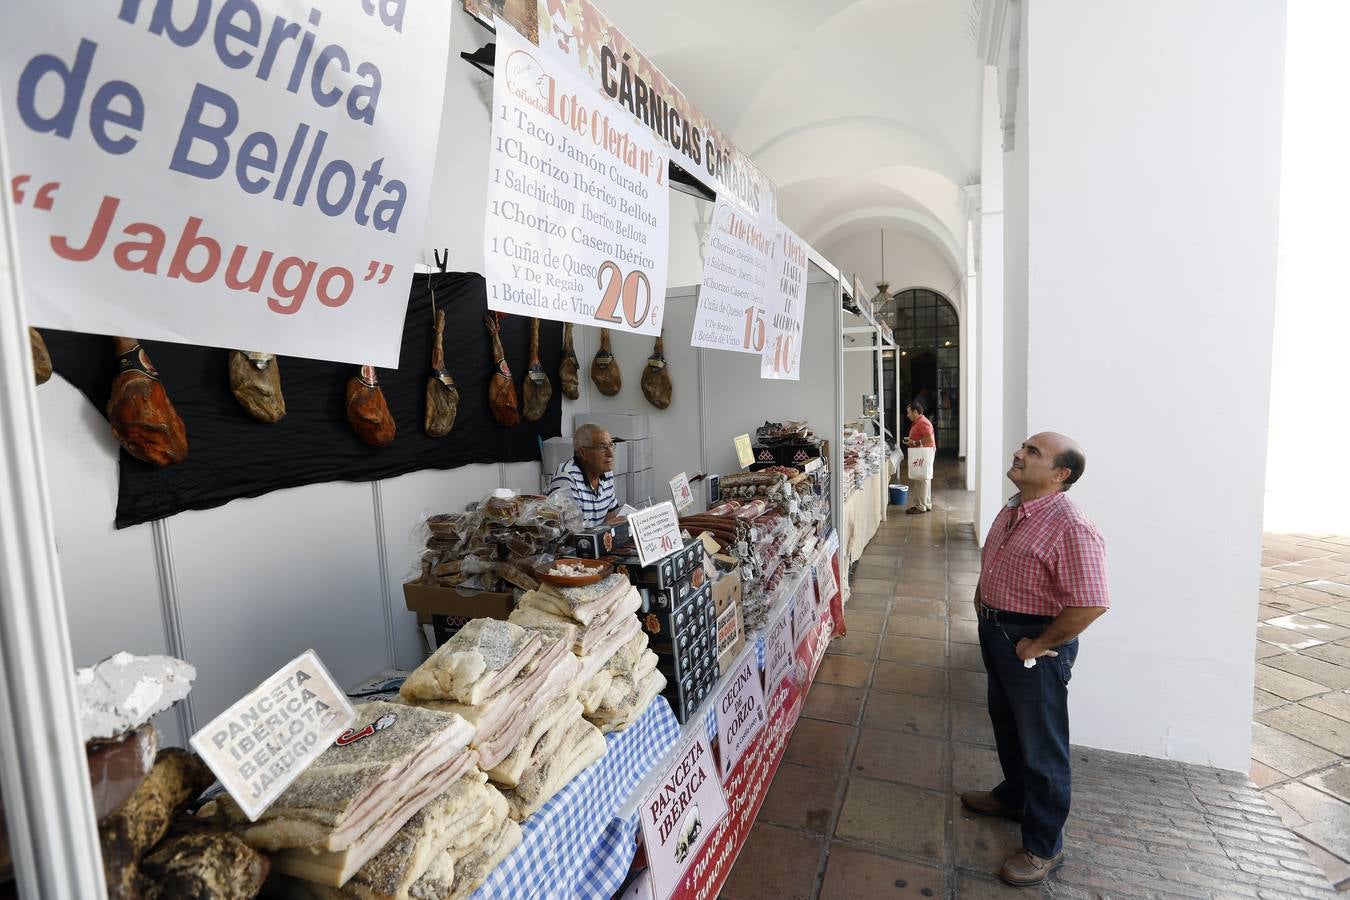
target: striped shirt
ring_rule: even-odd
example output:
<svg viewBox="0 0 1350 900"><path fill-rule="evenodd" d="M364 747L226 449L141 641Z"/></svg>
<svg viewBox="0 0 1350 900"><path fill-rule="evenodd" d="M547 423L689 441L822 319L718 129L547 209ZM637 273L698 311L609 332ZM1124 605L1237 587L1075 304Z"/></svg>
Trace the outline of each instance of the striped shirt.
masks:
<svg viewBox="0 0 1350 900"><path fill-rule="evenodd" d="M1066 494L1059 492L1023 503L1015 496L998 514L987 537L983 551L979 591L983 603L990 608L1033 615L1056 616L1066 607L1110 607L1104 540L1092 522Z"/></svg>
<svg viewBox="0 0 1350 900"><path fill-rule="evenodd" d="M603 524L610 511L617 505L616 500L613 473L606 473L601 478L597 489L592 489L582 469L574 458L564 462L553 476L549 488L549 493L566 488L581 508L585 528L591 528Z"/></svg>

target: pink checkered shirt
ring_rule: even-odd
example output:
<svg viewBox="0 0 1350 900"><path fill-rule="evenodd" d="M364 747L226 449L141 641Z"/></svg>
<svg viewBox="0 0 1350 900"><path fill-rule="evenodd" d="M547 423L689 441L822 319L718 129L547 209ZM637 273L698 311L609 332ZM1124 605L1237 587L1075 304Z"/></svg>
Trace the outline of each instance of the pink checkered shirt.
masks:
<svg viewBox="0 0 1350 900"><path fill-rule="evenodd" d="M1092 522L1067 495L1061 492L1020 504L1016 497L1000 511L990 530L983 549L980 592L983 603L993 609L1033 615L1056 616L1066 607L1110 607L1103 538Z"/></svg>

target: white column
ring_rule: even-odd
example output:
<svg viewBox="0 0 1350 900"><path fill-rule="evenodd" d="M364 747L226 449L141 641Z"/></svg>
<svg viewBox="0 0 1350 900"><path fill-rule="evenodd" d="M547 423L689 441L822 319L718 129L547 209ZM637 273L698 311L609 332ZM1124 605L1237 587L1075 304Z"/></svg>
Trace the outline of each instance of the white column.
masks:
<svg viewBox="0 0 1350 900"><path fill-rule="evenodd" d="M1004 450L1004 309L1003 131L998 72L993 66L986 66L984 75L981 135L982 144L981 203L979 212L980 246L978 293L976 391L978 398L977 449L974 463L976 500L975 521L977 536L981 543L1010 488L1004 477L1006 458Z"/></svg>
<svg viewBox="0 0 1350 900"><path fill-rule="evenodd" d="M968 216L966 226L966 262L963 293L963 314L960 321L959 335L960 349L959 409L960 435L960 455L965 461L965 490L975 490L976 477L975 468L978 463L977 442L974 432L975 414L974 389L978 376L977 370L978 350L977 342L978 324L978 281L973 217L978 206L978 186L966 189L968 197L973 194L976 202Z"/></svg>
<svg viewBox="0 0 1350 900"><path fill-rule="evenodd" d="M1249 764L1251 700L1276 265L1285 15L1283 3L1232 3L1225 0L1035 0L1026 30L1027 132L1016 137L1029 153L1027 411L1029 431L1062 430L1087 448L1087 473L1070 494L1097 523L1107 542L1114 609L1086 634L1073 681L1073 739L1091 746L1245 771Z"/></svg>

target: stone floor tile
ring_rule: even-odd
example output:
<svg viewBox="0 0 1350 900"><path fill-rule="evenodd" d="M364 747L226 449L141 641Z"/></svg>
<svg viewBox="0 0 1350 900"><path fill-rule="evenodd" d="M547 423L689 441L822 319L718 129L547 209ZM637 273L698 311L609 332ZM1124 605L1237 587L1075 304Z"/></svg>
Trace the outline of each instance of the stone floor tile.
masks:
<svg viewBox="0 0 1350 900"><path fill-rule="evenodd" d="M1309 608L1333 605L1341 599L1336 594L1303 586L1283 586L1269 592L1262 592L1269 594L1272 598L1263 601L1275 606L1288 605L1291 613L1297 613Z"/></svg>
<svg viewBox="0 0 1350 900"><path fill-rule="evenodd" d="M890 635L881 640L880 659L908 664L935 667L945 667L947 647L943 641L900 635Z"/></svg>
<svg viewBox="0 0 1350 900"><path fill-rule="evenodd" d="M947 705L944 699L885 692L874 686L867 698L863 720L864 727L934 737L946 737L946 727Z"/></svg>
<svg viewBox="0 0 1350 900"><path fill-rule="evenodd" d="M1290 614L1272 620L1268 623L1276 627L1305 634L1311 637L1315 637L1325 642L1336 640L1350 636L1350 627L1341 626L1311 618L1301 614Z"/></svg>
<svg viewBox="0 0 1350 900"><path fill-rule="evenodd" d="M1026 900L1030 897L1059 895L1047 893L1044 889L1030 888L1017 888L1006 885L996 877L997 867L991 872L979 876L965 871L957 872L954 896L960 900ZM1057 876L1051 876L1050 884L1057 882Z"/></svg>
<svg viewBox="0 0 1350 900"><path fill-rule="evenodd" d="M949 625L951 641L954 641L978 645L979 641L977 621L971 620L950 620Z"/></svg>
<svg viewBox="0 0 1350 900"><path fill-rule="evenodd" d="M953 670L949 672L950 678L950 696L953 701L961 701L977 704L987 704L988 679L985 671L975 672L960 670Z"/></svg>
<svg viewBox="0 0 1350 900"><path fill-rule="evenodd" d="M1338 606L1308 608L1301 613L1305 617L1344 627L1350 627L1350 610L1343 609Z"/></svg>
<svg viewBox="0 0 1350 900"><path fill-rule="evenodd" d="M887 618L886 631L887 636L896 635L918 637L934 640L942 640L946 637L947 623L939 619L927 619L919 617L893 614Z"/></svg>
<svg viewBox="0 0 1350 900"><path fill-rule="evenodd" d="M1263 662L1256 666L1256 685L1262 689L1287 700L1294 701L1329 691L1329 687L1269 666Z"/></svg>
<svg viewBox="0 0 1350 900"><path fill-rule="evenodd" d="M891 529L879 530L867 547L870 548L877 548L898 547L906 543L907 535L904 531Z"/></svg>
<svg viewBox="0 0 1350 900"><path fill-rule="evenodd" d="M1290 776L1297 776L1330 765L1338 759L1335 753L1258 722L1253 722L1252 758Z"/></svg>
<svg viewBox="0 0 1350 900"><path fill-rule="evenodd" d="M891 614L923 618L945 619L947 615L947 605L944 600L918 599L903 597L898 597L892 602Z"/></svg>
<svg viewBox="0 0 1350 900"><path fill-rule="evenodd" d="M815 678L816 682L841 685L857 688L865 687L871 674L873 662L870 658L849 656L827 655L822 661Z"/></svg>
<svg viewBox="0 0 1350 900"><path fill-rule="evenodd" d="M832 847L819 900L859 900L863 898L925 898L945 897L947 892L946 874L939 868L883 856L835 842Z"/></svg>
<svg viewBox="0 0 1350 900"><path fill-rule="evenodd" d="M1345 584L1338 580L1315 580L1307 583L1303 586L1309 589L1331 594L1341 598L1350 598L1350 585Z"/></svg>
<svg viewBox="0 0 1350 900"><path fill-rule="evenodd" d="M886 614L892 601L890 597L877 594L855 593L850 596L847 609Z"/></svg>
<svg viewBox="0 0 1350 900"><path fill-rule="evenodd" d="M1249 775L1254 784L1259 788L1264 789L1284 780L1287 776L1257 761L1252 760Z"/></svg>
<svg viewBox="0 0 1350 900"><path fill-rule="evenodd" d="M954 591L954 586L968 587L972 589L979 583L979 576L978 572L974 572L958 571L960 572L949 573L948 581Z"/></svg>
<svg viewBox="0 0 1350 900"><path fill-rule="evenodd" d="M947 800L943 795L922 791L916 788L855 775L851 778L836 830L836 837L911 855L934 862L944 862L947 858L945 831Z"/></svg>
<svg viewBox="0 0 1350 900"><path fill-rule="evenodd" d="M1301 701L1302 705L1350 723L1350 692L1343 691L1309 698Z"/></svg>
<svg viewBox="0 0 1350 900"><path fill-rule="evenodd" d="M873 688L879 690L941 698L947 696L947 673L941 669L908 665L882 660L877 663L873 677Z"/></svg>
<svg viewBox="0 0 1350 900"><path fill-rule="evenodd" d="M1284 705L1290 701L1272 694L1259 688L1254 688L1254 712L1258 713Z"/></svg>
<svg viewBox="0 0 1350 900"><path fill-rule="evenodd" d="M945 585L947 581L947 565L945 560L927 559L921 559L907 556L900 563L898 569L900 583L917 582Z"/></svg>
<svg viewBox="0 0 1350 900"><path fill-rule="evenodd" d="M1256 643L1256 657L1258 660L1267 658L1287 652L1284 648L1280 647L1258 640Z"/></svg>
<svg viewBox="0 0 1350 900"><path fill-rule="evenodd" d="M790 739L784 757L786 762L830 770L845 770L849 746L853 738L854 730L851 726L814 719L799 719Z"/></svg>
<svg viewBox="0 0 1350 900"><path fill-rule="evenodd" d="M864 727L860 732L852 770L868 777L910 785L938 792L945 792L947 776L947 741L871 729Z"/></svg>
<svg viewBox="0 0 1350 900"><path fill-rule="evenodd" d="M907 581L903 573L895 588L896 595L901 597L919 599L945 600L947 596L947 583L933 583L921 581Z"/></svg>
<svg viewBox="0 0 1350 900"><path fill-rule="evenodd" d="M1269 793L1276 795L1303 819L1305 823L1293 826L1295 833L1343 859L1350 859L1350 804L1302 784L1294 783L1270 789Z"/></svg>
<svg viewBox="0 0 1350 900"><path fill-rule="evenodd" d="M977 614L970 599L968 598L961 598L955 601L948 600L948 617L951 619L956 619L974 622L977 620Z"/></svg>
<svg viewBox="0 0 1350 900"><path fill-rule="evenodd" d="M957 794L968 791L990 790L1002 781L1003 777L996 751L992 748L959 743L953 745L952 762L952 779L953 791Z"/></svg>
<svg viewBox="0 0 1350 900"><path fill-rule="evenodd" d="M889 598L894 588L893 580L881 579L855 578L850 580L850 586L854 595L874 594Z"/></svg>
<svg viewBox="0 0 1350 900"><path fill-rule="evenodd" d="M1302 782L1336 798L1350 804L1350 760L1338 766L1304 778Z"/></svg>
<svg viewBox="0 0 1350 900"><path fill-rule="evenodd" d="M846 635L832 640L828 647L827 652L833 655L861 656L869 659L875 656L880 638L878 634L849 627ZM846 624L851 625L846 617Z"/></svg>
<svg viewBox="0 0 1350 900"><path fill-rule="evenodd" d="M841 782L840 773L815 768L783 763L775 773L771 787L758 815L758 820L821 834L828 832L838 805Z"/></svg>
<svg viewBox="0 0 1350 900"><path fill-rule="evenodd" d="M849 602L844 611L844 620L848 632L861 631L879 634L884 630L886 617L884 613L859 609Z"/></svg>
<svg viewBox="0 0 1350 900"><path fill-rule="evenodd" d="M999 817L983 816L971 813L962 807L958 796L951 799L954 828L956 863L958 867L979 872L996 873L1008 855L1021 846L1021 830L1017 823Z"/></svg>
<svg viewBox="0 0 1350 900"><path fill-rule="evenodd" d="M1325 685L1329 688L1339 690L1350 688L1350 668L1310 656L1303 653L1282 655L1264 660L1263 664L1304 678L1312 682Z"/></svg>
<svg viewBox="0 0 1350 900"><path fill-rule="evenodd" d="M1263 622L1290 614L1288 610L1271 606L1264 604L1259 604L1258 607L1257 617L1258 621Z"/></svg>
<svg viewBox="0 0 1350 900"><path fill-rule="evenodd" d="M1326 642L1323 638L1310 635L1305 632L1290 631L1268 623L1260 623L1257 627L1257 636L1259 640L1271 644L1289 652L1294 652Z"/></svg>
<svg viewBox="0 0 1350 900"><path fill-rule="evenodd" d="M983 745L992 748L995 744L992 726L986 706L967 703L951 702L951 735L953 741Z"/></svg>
<svg viewBox="0 0 1350 900"><path fill-rule="evenodd" d="M856 725L861 717L866 694L864 689L817 682L811 687L803 707L802 715L812 718L852 725Z"/></svg>
<svg viewBox="0 0 1350 900"><path fill-rule="evenodd" d="M967 671L985 672L984 662L979 646L974 644L952 643L949 648L949 657L951 666L956 669Z"/></svg>
<svg viewBox="0 0 1350 900"><path fill-rule="evenodd" d="M720 895L727 900L761 900L765 897L773 897L777 900L809 900L815 895L818 870L824 839L770 824L756 822Z"/></svg>
<svg viewBox="0 0 1350 900"><path fill-rule="evenodd" d="M1329 643L1301 651L1301 655L1329 662L1346 667L1350 667L1350 647L1337 643Z"/></svg>
<svg viewBox="0 0 1350 900"><path fill-rule="evenodd" d="M1310 580L1309 576L1294 572L1290 572L1279 568L1262 568L1261 573L1262 582L1272 582L1272 586L1300 584Z"/></svg>
<svg viewBox="0 0 1350 900"><path fill-rule="evenodd" d="M1345 860L1304 839L1300 839L1310 860L1320 868L1332 884L1342 891L1350 890L1350 863Z"/></svg>
<svg viewBox="0 0 1350 900"><path fill-rule="evenodd" d="M1350 723L1297 704L1290 704L1255 715L1257 721L1331 751L1342 757L1350 757Z"/></svg>
<svg viewBox="0 0 1350 900"><path fill-rule="evenodd" d="M860 563L854 573L854 577L861 579L884 581L894 581L897 571L897 566L878 563ZM1288 608L1289 612L1295 611Z"/></svg>

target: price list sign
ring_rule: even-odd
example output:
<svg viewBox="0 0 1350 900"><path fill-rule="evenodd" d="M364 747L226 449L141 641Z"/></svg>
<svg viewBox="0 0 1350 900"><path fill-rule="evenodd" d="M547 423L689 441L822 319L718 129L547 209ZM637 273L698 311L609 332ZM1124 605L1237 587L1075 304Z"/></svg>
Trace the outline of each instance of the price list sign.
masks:
<svg viewBox="0 0 1350 900"><path fill-rule="evenodd" d="M766 306L774 276L776 222L752 214L720 194L715 204L712 223L705 241L704 267L691 343L695 347L763 354L767 341Z"/></svg>
<svg viewBox="0 0 1350 900"><path fill-rule="evenodd" d="M567 62L526 41L499 17L484 250L489 309L650 335L661 332L666 290L669 222L668 156L650 131L573 72Z"/></svg>
<svg viewBox="0 0 1350 900"><path fill-rule="evenodd" d="M800 372L808 277L807 245L794 233L780 223L774 269L775 279L766 311L766 339L761 358L761 377L767 379L800 380Z"/></svg>

